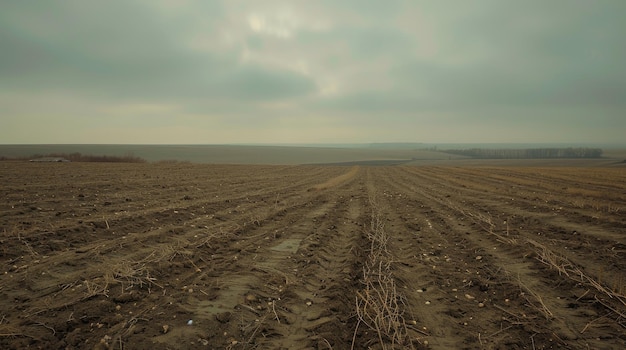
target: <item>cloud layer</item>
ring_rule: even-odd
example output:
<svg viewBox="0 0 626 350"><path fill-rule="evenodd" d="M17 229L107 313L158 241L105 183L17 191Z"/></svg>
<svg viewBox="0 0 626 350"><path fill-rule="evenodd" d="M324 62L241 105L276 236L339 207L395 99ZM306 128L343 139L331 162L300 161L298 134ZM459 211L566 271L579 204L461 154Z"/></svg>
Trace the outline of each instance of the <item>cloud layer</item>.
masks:
<svg viewBox="0 0 626 350"><path fill-rule="evenodd" d="M0 13L0 143L144 143L373 142L394 141L443 142L622 142L626 126L626 48L623 44L625 1L518 1L484 0L470 2L436 1L262 1L86 1L9 1Z"/></svg>

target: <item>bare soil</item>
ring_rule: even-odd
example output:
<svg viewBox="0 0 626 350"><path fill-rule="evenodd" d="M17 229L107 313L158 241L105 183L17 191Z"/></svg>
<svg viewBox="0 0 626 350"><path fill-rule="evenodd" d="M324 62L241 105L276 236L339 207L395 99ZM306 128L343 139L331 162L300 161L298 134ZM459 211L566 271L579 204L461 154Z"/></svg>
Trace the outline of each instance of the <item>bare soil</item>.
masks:
<svg viewBox="0 0 626 350"><path fill-rule="evenodd" d="M375 167L208 165L186 164L105 164L0 162L0 349L400 349L626 349L626 168L596 168L380 166Z"/></svg>

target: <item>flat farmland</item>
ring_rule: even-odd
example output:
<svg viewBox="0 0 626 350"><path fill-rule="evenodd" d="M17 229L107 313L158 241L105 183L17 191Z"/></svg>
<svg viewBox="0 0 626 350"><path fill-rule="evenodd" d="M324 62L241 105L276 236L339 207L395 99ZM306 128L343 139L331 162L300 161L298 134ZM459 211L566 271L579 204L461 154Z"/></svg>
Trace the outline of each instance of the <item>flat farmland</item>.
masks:
<svg viewBox="0 0 626 350"><path fill-rule="evenodd" d="M173 164L38 163L0 161L0 348L5 349L516 349L625 349L626 343L626 168L427 166L292 166Z"/></svg>

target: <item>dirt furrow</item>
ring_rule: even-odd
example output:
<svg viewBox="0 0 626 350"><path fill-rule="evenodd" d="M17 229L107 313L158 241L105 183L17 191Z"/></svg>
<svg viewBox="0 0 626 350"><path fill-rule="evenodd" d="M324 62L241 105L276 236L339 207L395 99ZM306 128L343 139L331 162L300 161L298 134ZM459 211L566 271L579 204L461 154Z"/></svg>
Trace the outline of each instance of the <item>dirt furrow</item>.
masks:
<svg viewBox="0 0 626 350"><path fill-rule="evenodd" d="M75 304L88 302L100 296L113 297L108 307L115 302L122 304L135 301L148 295L154 295L153 291L166 292L179 283L171 283L172 276L163 268L187 269L192 271L209 259L203 254L198 254L193 251L200 247L210 248L212 244L232 245L239 242L251 227L294 210L303 210L308 199L316 194L305 192L313 184L323 182L327 177L300 182L300 190L287 186L288 193L270 205L262 200L256 200L252 195L234 196L216 204L215 208L226 205L223 209L204 215L197 215L193 212L205 208L206 202L185 208L186 201L173 208L153 209L155 213L153 219L142 217L149 221L138 222L131 217L111 222L115 229L123 231L129 227L143 227L144 231L129 235L117 236L107 228L100 228L99 238L104 233L109 237L84 244L70 250L66 248L51 255L38 254L28 243L23 243L34 253L25 260L23 256L8 272L11 279L2 285L6 297L29 304L29 308L16 310L23 312L19 316L7 314L4 319L16 321L21 317L23 326L44 324L60 333L69 326L58 322L58 311L71 317ZM115 319L104 318L105 322L95 322L100 327L106 324L112 329L122 327L127 321L122 316ZM71 273L62 273L83 259L89 259L90 267ZM20 298L20 284L31 290L32 297L25 299ZM274 193L260 194L256 196L269 198ZM185 281L187 277L181 276L175 280ZM81 241L73 241L76 245Z"/></svg>
<svg viewBox="0 0 626 350"><path fill-rule="evenodd" d="M231 230L248 225L253 225L280 211L288 210L290 205L299 206L299 191L293 191L294 197L283 196L282 203L267 203L260 194L256 199L252 196L224 201L209 203L194 203L188 207L182 206L154 209L152 215L122 218L103 223L88 235L107 238L91 240L89 244L80 244L89 238L75 238L71 236L86 235L79 229L59 229L54 232L45 232L47 240L36 237L37 241L49 247L53 244L59 249L50 248L46 251L34 244L29 244L29 237L18 237L25 242L23 247L31 249L31 259L21 259L20 264L27 264L29 260L38 263L47 262L29 272L37 275L54 273L54 266L58 265L62 269L66 261L74 260L85 253L93 253L93 262L100 261L104 264L120 255L131 260L141 260L142 255L148 255L154 251L161 250L175 244L179 245L185 240L197 241L213 235L212 231ZM56 235L66 239L55 240ZM268 198L273 194L269 193L263 197ZM301 188L301 194L306 191Z"/></svg>
<svg viewBox="0 0 626 350"><path fill-rule="evenodd" d="M558 211L548 210L548 213L537 214L533 211L526 211L526 206L519 204L524 202L515 196L513 201L508 197L499 197L494 193L483 193L462 189L452 189L447 186L428 185L433 199L447 204L457 211L478 215L485 221L482 223L503 234L518 235L541 242L579 265L589 265L589 258L597 260L595 266L602 266L602 273L620 276L626 267L624 263L625 252L621 249L626 246L625 237L621 234L620 225L596 220L586 220ZM611 261L608 272L603 270L608 267L604 263L607 259ZM585 252L585 261L580 260L580 252ZM449 198L456 198L455 203L450 202ZM434 178L438 184L441 179ZM613 282L608 283L612 287Z"/></svg>
<svg viewBox="0 0 626 350"><path fill-rule="evenodd" d="M451 315L445 300L451 296L445 291L452 289L449 267L452 268L453 264L445 264L446 260L451 261L447 254L452 249L451 244L441 233L436 223L431 222L431 218L424 214L430 210L421 203L415 200L411 194L397 192L397 185L388 179L388 171L376 171L382 169L371 169L371 180L374 184L372 196L376 197L385 219L385 229L390 235L389 245L395 262L394 267L394 275L399 283L400 293L406 296L406 321L418 343L433 349L461 349L464 343L463 328Z"/></svg>
<svg viewBox="0 0 626 350"><path fill-rule="evenodd" d="M315 196L314 200L297 211L289 212L248 232L256 239L236 242L240 253L230 251L234 255L228 264L216 264L224 269L213 268L207 277L212 281L221 281L208 294L190 298L185 308L194 318L198 325L212 329L211 333L202 335L215 346L241 345L245 347L278 348L316 348L318 344L346 344L350 339L351 334L336 334L337 327L344 327L349 320L350 312L339 298L346 294L346 281L350 281L356 260L353 255L359 250L354 247L358 242L360 202L352 197L326 192ZM182 334L174 333L160 338L182 337L189 339L189 332L195 332L188 328ZM233 265L246 272L233 276L228 272L233 270ZM197 278L188 288L205 288ZM221 249L215 255L226 255ZM347 215L336 215L347 210Z"/></svg>
<svg viewBox="0 0 626 350"><path fill-rule="evenodd" d="M285 327L275 326L281 337L259 339L258 345L262 348L316 349L329 347L338 348L347 348L351 342L354 323L352 304L361 262L360 255L362 251L365 202L362 197L352 195L353 191L346 192L344 188L331 190L328 200L333 204L327 211L318 213L312 220L314 227L303 238L297 251L283 252L292 257L291 264L282 264L281 254L272 254L272 258L262 265L275 266L285 274L293 273L298 282L290 286L281 297L281 309L279 313L285 316ZM311 227L311 222L305 223L305 227Z"/></svg>
<svg viewBox="0 0 626 350"><path fill-rule="evenodd" d="M567 194L560 191L545 191L532 184L525 186L514 186L510 183L502 180L490 180L489 169L484 169L484 176L468 177L462 172L455 172L451 175L449 170L416 168L418 169L403 168L413 176L424 177L430 181L434 186L446 191L448 196L459 194L471 194L471 197L485 197L509 207L522 208L533 215L550 213L568 216L569 220L584 224L593 223L606 227L626 227L626 223L622 215L619 215L620 208L626 205L625 199L616 198L616 192L604 192L596 198L591 198L587 195L576 193Z"/></svg>
<svg viewBox="0 0 626 350"><path fill-rule="evenodd" d="M413 300L419 325L429 334L425 339L430 347L442 349L450 348L469 349L477 347L505 347L513 338L515 342L530 344L532 335L523 330L519 320L505 321L512 317L498 307L514 305L518 308L525 308L524 301L519 295L519 288L506 277L498 274L503 272L491 268L498 263L487 250L471 241L464 229L451 224L454 217L453 213L438 206L420 190L412 192L406 190L406 186L415 186L411 183L406 183L396 177L391 177L395 180L386 182L390 204L402 219L391 222L406 222L398 229L419 230L407 241L407 234L400 234L404 239L400 244L406 252L406 258L410 258L412 252L418 251L419 255L414 255L412 261L408 260L401 269L407 271L402 275L413 287L408 295ZM512 324L508 322L517 322L516 327L510 327L504 335L499 330ZM537 317L531 308L524 312L531 317ZM424 274L415 276L416 265Z"/></svg>
<svg viewBox="0 0 626 350"><path fill-rule="evenodd" d="M598 314L594 307L584 301L580 303L580 297L585 293L585 289L579 288L564 293L561 288L565 285L572 287L572 283L554 272L548 273L549 269L535 260L526 258L536 253L531 247L514 244L504 244L494 235L485 230L484 222L478 222L468 225L466 216L470 209L459 209L458 205L446 199L446 196L431 190L437 187L424 181L422 187L413 189L431 205L439 218L433 221L443 224L443 228L452 239L458 242L463 242L463 251L473 250L479 259L480 265L477 269L481 276L479 280L480 289L488 302L498 309L504 305L503 300L508 300L507 305L516 299L520 300L527 310L524 317L519 317L515 322L522 324L528 323L531 317L539 318L534 322L535 328L531 331L538 334L531 340L548 344L558 344L578 347L591 346L599 346L593 331L589 331L586 327ZM519 342L530 341L532 335L519 333ZM506 292L506 288L514 287L518 292L517 296ZM485 294L506 295L500 300ZM503 271L495 271L488 266L498 266ZM620 344L622 340L614 338L614 345ZM614 331L619 331L619 326L613 324ZM481 218L478 213L472 220ZM404 183L396 178L396 184ZM511 315L504 314L500 317L510 317ZM453 213L446 216L439 213ZM403 186L413 186L410 182ZM587 334L581 335L583 329ZM491 338L484 341L493 341ZM501 287L496 289L493 285Z"/></svg>

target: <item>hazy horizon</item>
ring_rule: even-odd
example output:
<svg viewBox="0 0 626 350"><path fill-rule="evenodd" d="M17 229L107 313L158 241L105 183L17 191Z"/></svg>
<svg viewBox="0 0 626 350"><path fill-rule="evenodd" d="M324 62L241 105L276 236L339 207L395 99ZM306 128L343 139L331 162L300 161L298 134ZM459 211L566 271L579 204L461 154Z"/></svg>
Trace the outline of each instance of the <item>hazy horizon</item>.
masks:
<svg viewBox="0 0 626 350"><path fill-rule="evenodd" d="M5 2L0 18L0 145L52 144L233 145L420 143L429 144L624 144L626 118L626 45L622 45L626 24L621 18L626 9L626 2L614 0L564 0L546 1L480 0L469 2L396 0L383 2L364 0L299 2L287 1L178 1L174 0L134 1L50 1Z"/></svg>
<svg viewBox="0 0 626 350"><path fill-rule="evenodd" d="M187 161L197 163L232 164L345 164L356 163L364 165L397 163L416 162L422 164L435 164L431 162L449 161L447 164L458 164L457 160L467 158L461 155L446 152L446 150L471 149L513 149L585 147L598 148L599 145L543 144L424 144L420 143L384 144L301 144L292 146L267 144L261 145L200 145L196 144L178 145L154 144L150 145L128 144L88 144L0 145L0 159L35 159L39 157L53 155L70 157L77 153L87 156L113 156L122 157L131 155L151 162L170 161ZM626 157L626 145L611 147L602 147L603 153L601 158L576 160L566 159L553 159L543 165L567 164L603 166L613 166Z"/></svg>
<svg viewBox="0 0 626 350"><path fill-rule="evenodd" d="M341 147L361 147L365 148L370 147L418 147L423 148L445 146L485 146L518 148L523 147L591 147L626 148L626 142L403 142L399 141L395 142L382 142L365 142L345 143L339 142L329 143L289 143L271 142L249 143L8 143L0 144L0 147L5 146L9 147L12 146L239 146L262 147L328 147L332 148Z"/></svg>

